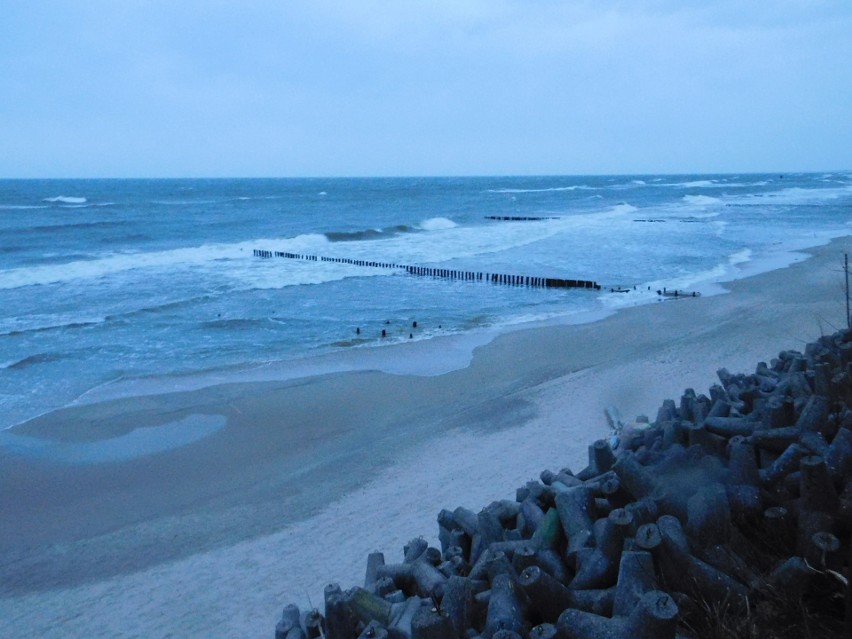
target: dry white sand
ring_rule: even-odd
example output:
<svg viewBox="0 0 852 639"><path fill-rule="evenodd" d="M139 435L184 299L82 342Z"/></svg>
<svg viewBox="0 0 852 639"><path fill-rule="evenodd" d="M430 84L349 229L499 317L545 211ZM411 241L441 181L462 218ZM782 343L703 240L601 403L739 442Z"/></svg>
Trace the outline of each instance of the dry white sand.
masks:
<svg viewBox="0 0 852 639"><path fill-rule="evenodd" d="M644 412L652 418L664 398L677 399L687 386L706 393L720 367L746 372L785 349L803 349L805 343L844 324L842 253L852 245L848 237L814 251L815 257L779 271L732 283L727 295L638 307L589 325L541 328L508 334L477 351L469 368L429 378L373 373L351 373L278 384L248 384L78 408L38 420L20 433L60 441L110 439L141 427L172 423L190 414L222 414L229 425L210 437L168 453L108 464L71 465L21 459L8 452L0 456L0 506L4 512L0 538L4 552L0 566L0 637L269 637L285 603L319 604L324 584L335 580L345 588L361 582L367 553L380 549L389 561L400 560L404 543L420 534L437 544L437 511L462 505L477 510L494 499L513 498L514 490L546 468L583 467L588 444L608 433L602 410L615 404L627 418Z"/></svg>

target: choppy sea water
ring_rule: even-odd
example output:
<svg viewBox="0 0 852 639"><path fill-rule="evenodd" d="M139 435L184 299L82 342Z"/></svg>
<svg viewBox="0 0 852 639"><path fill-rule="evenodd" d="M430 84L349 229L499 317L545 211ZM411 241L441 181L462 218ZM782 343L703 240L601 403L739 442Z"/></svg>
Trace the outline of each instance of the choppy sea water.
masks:
<svg viewBox="0 0 852 639"><path fill-rule="evenodd" d="M292 363L321 355L443 335L462 335L537 320L601 315L624 306L655 301L661 287L713 293L717 282L789 264L794 251L852 232L852 173L815 174L326 179L140 180L0 180L0 429L64 405L137 392L140 388L166 390L191 386L191 380L240 378L246 371L287 370ZM592 280L602 285L598 291L519 287L411 276L398 269L367 268L336 262L256 258L255 249L467 271ZM536 217L536 221L502 221L490 217ZM611 293L612 287L627 288L630 293Z"/></svg>

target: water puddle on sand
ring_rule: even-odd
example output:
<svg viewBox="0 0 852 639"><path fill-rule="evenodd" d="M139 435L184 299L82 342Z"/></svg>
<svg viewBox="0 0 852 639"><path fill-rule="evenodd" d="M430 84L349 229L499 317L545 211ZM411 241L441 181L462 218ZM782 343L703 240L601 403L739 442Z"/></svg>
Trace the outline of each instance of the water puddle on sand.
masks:
<svg viewBox="0 0 852 639"><path fill-rule="evenodd" d="M177 421L150 427L140 427L122 436L93 442L64 442L14 434L8 431L0 431L0 449L19 455L72 464L91 464L124 461L168 451L190 444L210 435L224 427L227 420L223 415L193 414Z"/></svg>

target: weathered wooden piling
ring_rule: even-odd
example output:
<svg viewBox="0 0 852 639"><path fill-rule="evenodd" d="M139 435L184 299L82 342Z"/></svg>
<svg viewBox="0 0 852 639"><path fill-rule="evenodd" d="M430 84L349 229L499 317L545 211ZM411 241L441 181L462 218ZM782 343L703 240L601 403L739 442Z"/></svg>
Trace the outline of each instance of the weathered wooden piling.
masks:
<svg viewBox="0 0 852 639"><path fill-rule="evenodd" d="M375 261L291 253L287 252L253 249L254 257L267 258L277 257L305 261L340 263L362 267L401 270L410 275L430 277L444 279L470 281L490 281L494 283L515 286L525 286L543 288L576 288L600 290L601 286L597 282L589 280L557 278L534 277L517 274L492 274L490 280L487 274L471 271L461 271L454 269L440 269L411 265L404 265Z"/></svg>
<svg viewBox="0 0 852 639"><path fill-rule="evenodd" d="M486 219L500 221L542 221L559 219L558 217L548 216L505 216L489 215L484 217Z"/></svg>

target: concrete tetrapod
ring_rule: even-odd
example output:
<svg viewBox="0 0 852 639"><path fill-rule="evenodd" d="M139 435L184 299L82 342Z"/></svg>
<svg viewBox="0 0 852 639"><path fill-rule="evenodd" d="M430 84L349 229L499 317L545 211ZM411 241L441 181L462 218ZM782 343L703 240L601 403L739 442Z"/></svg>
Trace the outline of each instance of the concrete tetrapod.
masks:
<svg viewBox="0 0 852 639"><path fill-rule="evenodd" d="M557 627L561 635L567 639L675 639L677 626L678 608L673 598L661 591L649 591L643 595L629 616L608 618L572 609L565 610L559 618Z"/></svg>

